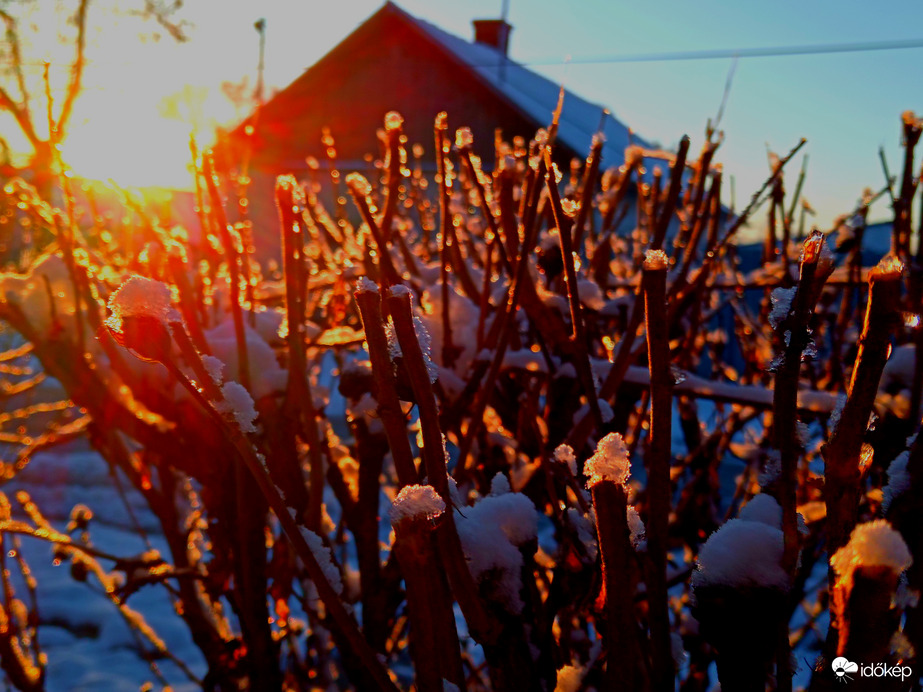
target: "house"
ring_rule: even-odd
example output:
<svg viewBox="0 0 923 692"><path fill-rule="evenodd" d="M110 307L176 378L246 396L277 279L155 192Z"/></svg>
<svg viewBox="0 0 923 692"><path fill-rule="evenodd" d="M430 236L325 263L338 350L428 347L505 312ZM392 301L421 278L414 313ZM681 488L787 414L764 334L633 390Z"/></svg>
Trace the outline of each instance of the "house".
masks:
<svg viewBox="0 0 923 692"><path fill-rule="evenodd" d="M469 126L476 135L475 148L485 161L492 160L494 129L500 127L508 140L517 135L530 138L538 128L547 126L558 99L560 86L507 58L507 46L512 27L503 20L475 20L473 43L458 37L405 12L389 1L315 64L231 133L232 148L242 148L247 125L255 126L253 164L259 169L276 172L303 171L307 155L323 160L322 128L330 126L343 168L365 168L364 156L379 151L376 133L388 111L396 110L405 117L404 129L410 143L421 143L428 152L432 151L434 117L441 111L448 112L450 128ZM630 137L628 128L601 107L570 93L565 96L558 137L561 155L586 157L594 133L601 130L608 140L603 153L606 164L619 164Z"/></svg>
<svg viewBox="0 0 923 692"><path fill-rule="evenodd" d="M247 146L247 128L252 127L251 177L254 185L250 208L258 214L262 198L269 193L275 174L306 172L306 156L325 164L325 146L322 141L323 128L330 126L341 171L369 171L368 155L380 156L380 144L375 132L383 127L384 115L391 110L402 113L408 143L423 145L425 162L433 162L433 123L438 112L447 111L451 136L461 126L469 126L475 135L475 151L490 169L494 159L494 128L501 128L507 142L517 135L530 139L539 127L547 127L559 98L560 86L511 60L506 53L512 27L504 20L475 20L473 41L464 40L414 16L388 1L349 36L229 134L226 151L232 161L240 161ZM564 97L555 156L562 162L587 157L593 134L601 130L606 137L602 161L605 167L622 164L624 148L632 141L647 146L629 133L629 129L602 107L569 92Z"/></svg>

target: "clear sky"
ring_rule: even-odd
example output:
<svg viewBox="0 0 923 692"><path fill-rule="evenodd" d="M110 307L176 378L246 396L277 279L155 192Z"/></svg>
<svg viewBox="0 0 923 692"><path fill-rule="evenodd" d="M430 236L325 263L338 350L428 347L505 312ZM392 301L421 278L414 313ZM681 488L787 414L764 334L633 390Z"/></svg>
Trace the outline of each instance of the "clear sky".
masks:
<svg viewBox="0 0 923 692"><path fill-rule="evenodd" d="M510 0L509 20L513 27L510 56L604 106L644 137L672 147L684 133L691 135L693 152L701 146L706 119L716 114L732 62L731 58L656 62L605 62L606 58L650 53L923 39L923 1L909 0L882 3L825 0L727 3L719 0L661 0L655 3L591 0L566 4L541 0ZM139 41L138 30L155 30L124 13L141 2L99 0L93 8L85 94L77 108L67 145L76 170L148 170L136 182L180 182L190 119L202 126L234 118L234 110L222 95L220 83L248 76L251 88L255 80L258 38L252 23L263 16L267 21L266 86L283 87L346 36L382 4L374 0L268 0L258 3L235 0L187 0L181 15L191 22L189 43L178 46L168 39ZM740 58L722 124L726 137L718 158L735 178L739 208L767 175L767 146L783 155L803 136L810 159L804 195L819 212L818 223L826 227L836 215L852 208L865 186L879 188L884 182L877 150L883 144L893 174L901 168L900 113L909 109L923 115L923 49ZM471 38L471 19L499 16L502 0L402 0L402 8L464 38ZM885 219L891 214L885 201L873 207L872 218ZM53 62L63 64L67 54L54 53Z"/></svg>

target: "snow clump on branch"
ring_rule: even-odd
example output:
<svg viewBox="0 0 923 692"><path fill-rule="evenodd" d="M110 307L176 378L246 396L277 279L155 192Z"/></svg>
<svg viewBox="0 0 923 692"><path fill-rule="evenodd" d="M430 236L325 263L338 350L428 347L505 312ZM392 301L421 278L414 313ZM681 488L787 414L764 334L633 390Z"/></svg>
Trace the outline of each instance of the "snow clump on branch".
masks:
<svg viewBox="0 0 923 692"><path fill-rule="evenodd" d="M599 441L596 452L585 462L584 472L587 477L587 486L591 488L603 481L611 481L620 484L626 483L629 477L630 465L628 451L620 434L611 432Z"/></svg>
<svg viewBox="0 0 923 692"><path fill-rule="evenodd" d="M258 414L255 408L254 402L248 391L240 383L233 381L229 381L222 386L221 390L225 400L218 403L216 407L219 412L232 415L243 432L256 432L254 422Z"/></svg>
<svg viewBox="0 0 923 692"><path fill-rule="evenodd" d="M524 605L521 597L523 557L519 547L537 538L539 515L531 500L521 493L508 492L503 494L482 497L473 507L463 507L457 521L458 532L471 574L478 581L491 580L491 595L493 600L504 605L510 612L517 614L521 612Z"/></svg>
<svg viewBox="0 0 923 692"><path fill-rule="evenodd" d="M115 331L121 331L123 320L127 317L149 317L164 323L178 318L172 306L172 295L169 287L162 282L136 275L132 275L129 279L120 286L110 297L107 304L112 315L106 320L107 326Z"/></svg>
<svg viewBox="0 0 923 692"><path fill-rule="evenodd" d="M423 517L432 520L440 516L445 511L445 502L431 485L409 485L402 488L394 500L389 510L389 515L392 525L399 523L402 519Z"/></svg>
<svg viewBox="0 0 923 692"><path fill-rule="evenodd" d="M759 587L787 590L789 586L788 575L781 565L783 550L783 534L781 530L760 521L731 519L710 536L699 552L697 570L693 576L692 583L694 587L711 586L725 586L734 588Z"/></svg>
<svg viewBox="0 0 923 692"><path fill-rule="evenodd" d="M899 574L910 566L913 560L905 541L899 532L892 528L888 520L880 519L857 526L852 532L849 543L837 551L831 559L831 566L841 578L848 579L856 568L880 566L889 568Z"/></svg>

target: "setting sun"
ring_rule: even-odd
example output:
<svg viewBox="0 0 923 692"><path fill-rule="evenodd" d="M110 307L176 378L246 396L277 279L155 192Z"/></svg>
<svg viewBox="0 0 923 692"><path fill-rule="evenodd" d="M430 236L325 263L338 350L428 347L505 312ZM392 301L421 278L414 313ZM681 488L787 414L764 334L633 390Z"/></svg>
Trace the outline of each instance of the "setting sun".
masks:
<svg viewBox="0 0 923 692"><path fill-rule="evenodd" d="M180 190L192 189L193 180L190 170L189 127L181 122L166 120L153 113L149 119L132 123L131 128L113 129L113 123L100 120L90 121L78 128L61 144L61 157L65 167L78 177L93 180L112 181L123 187L161 187Z"/></svg>
<svg viewBox="0 0 923 692"><path fill-rule="evenodd" d="M235 121L235 108L219 89L195 86L190 83L179 85L172 70L165 69L163 64L131 66L132 78L127 78L125 65L107 60L100 63L94 72L97 88L86 90L75 109L75 115L60 146L63 164L78 177L99 180L112 180L121 186L134 187L154 186L175 189L190 189L193 184L190 168L189 138L192 134L203 147L212 143L216 126Z"/></svg>

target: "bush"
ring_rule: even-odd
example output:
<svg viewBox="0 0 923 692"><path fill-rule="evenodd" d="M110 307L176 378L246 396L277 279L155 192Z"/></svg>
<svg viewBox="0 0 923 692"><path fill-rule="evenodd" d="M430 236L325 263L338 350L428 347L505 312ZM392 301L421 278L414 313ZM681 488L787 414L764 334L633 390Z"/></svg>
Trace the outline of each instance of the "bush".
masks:
<svg viewBox="0 0 923 692"><path fill-rule="evenodd" d="M812 685L829 688L836 675L825 662L839 656L864 663L912 661L923 643L914 593L919 590L921 441L907 440L919 421L921 383L920 310L920 253L910 255L913 153L921 122L905 115L907 173L895 199L894 252L873 270L862 268L860 250L869 199L842 222L861 240L835 258L826 235L793 228L799 193L786 197L782 176L795 146L739 216L721 204L722 170L710 164L719 140L710 132L698 161L689 159L687 138L673 155L630 148L621 167L600 173L601 138L564 179L552 159L555 125L528 143L499 144L496 170L484 172L464 128L451 148L444 114L436 119L437 176L427 180L418 147L409 162L399 116L388 114L381 182L345 176L357 218L325 210L321 167L313 165L305 182L283 175L276 186L282 262L256 262L251 220L230 223L210 157L197 161L201 228L162 225L129 198L120 223L50 207L17 180L5 185L5 223L54 240L1 277L0 317L17 335L1 358L4 398L18 407L3 414L8 483L41 451L76 438L87 438L116 475L144 497L168 550L114 556L94 546L92 510L78 505L67 528L57 530L28 495L0 496L0 541L12 544L26 587L3 570L0 665L19 689L42 689L46 658L38 642L40 596L17 546L22 536L54 544L56 560L70 562L73 579L99 585L139 636L139 649L153 661L169 657L189 680L207 689L494 689L681 689L708 690L713 661L724 689L792 689L793 660L818 659ZM128 602L144 588L167 589L208 669L181 660ZM734 234L768 201L769 221L761 268L742 267ZM62 401L34 391L45 377L61 383ZM332 157L326 168L337 191L341 176ZM872 535L888 549L868 550ZM232 186L246 196L246 178Z"/></svg>

